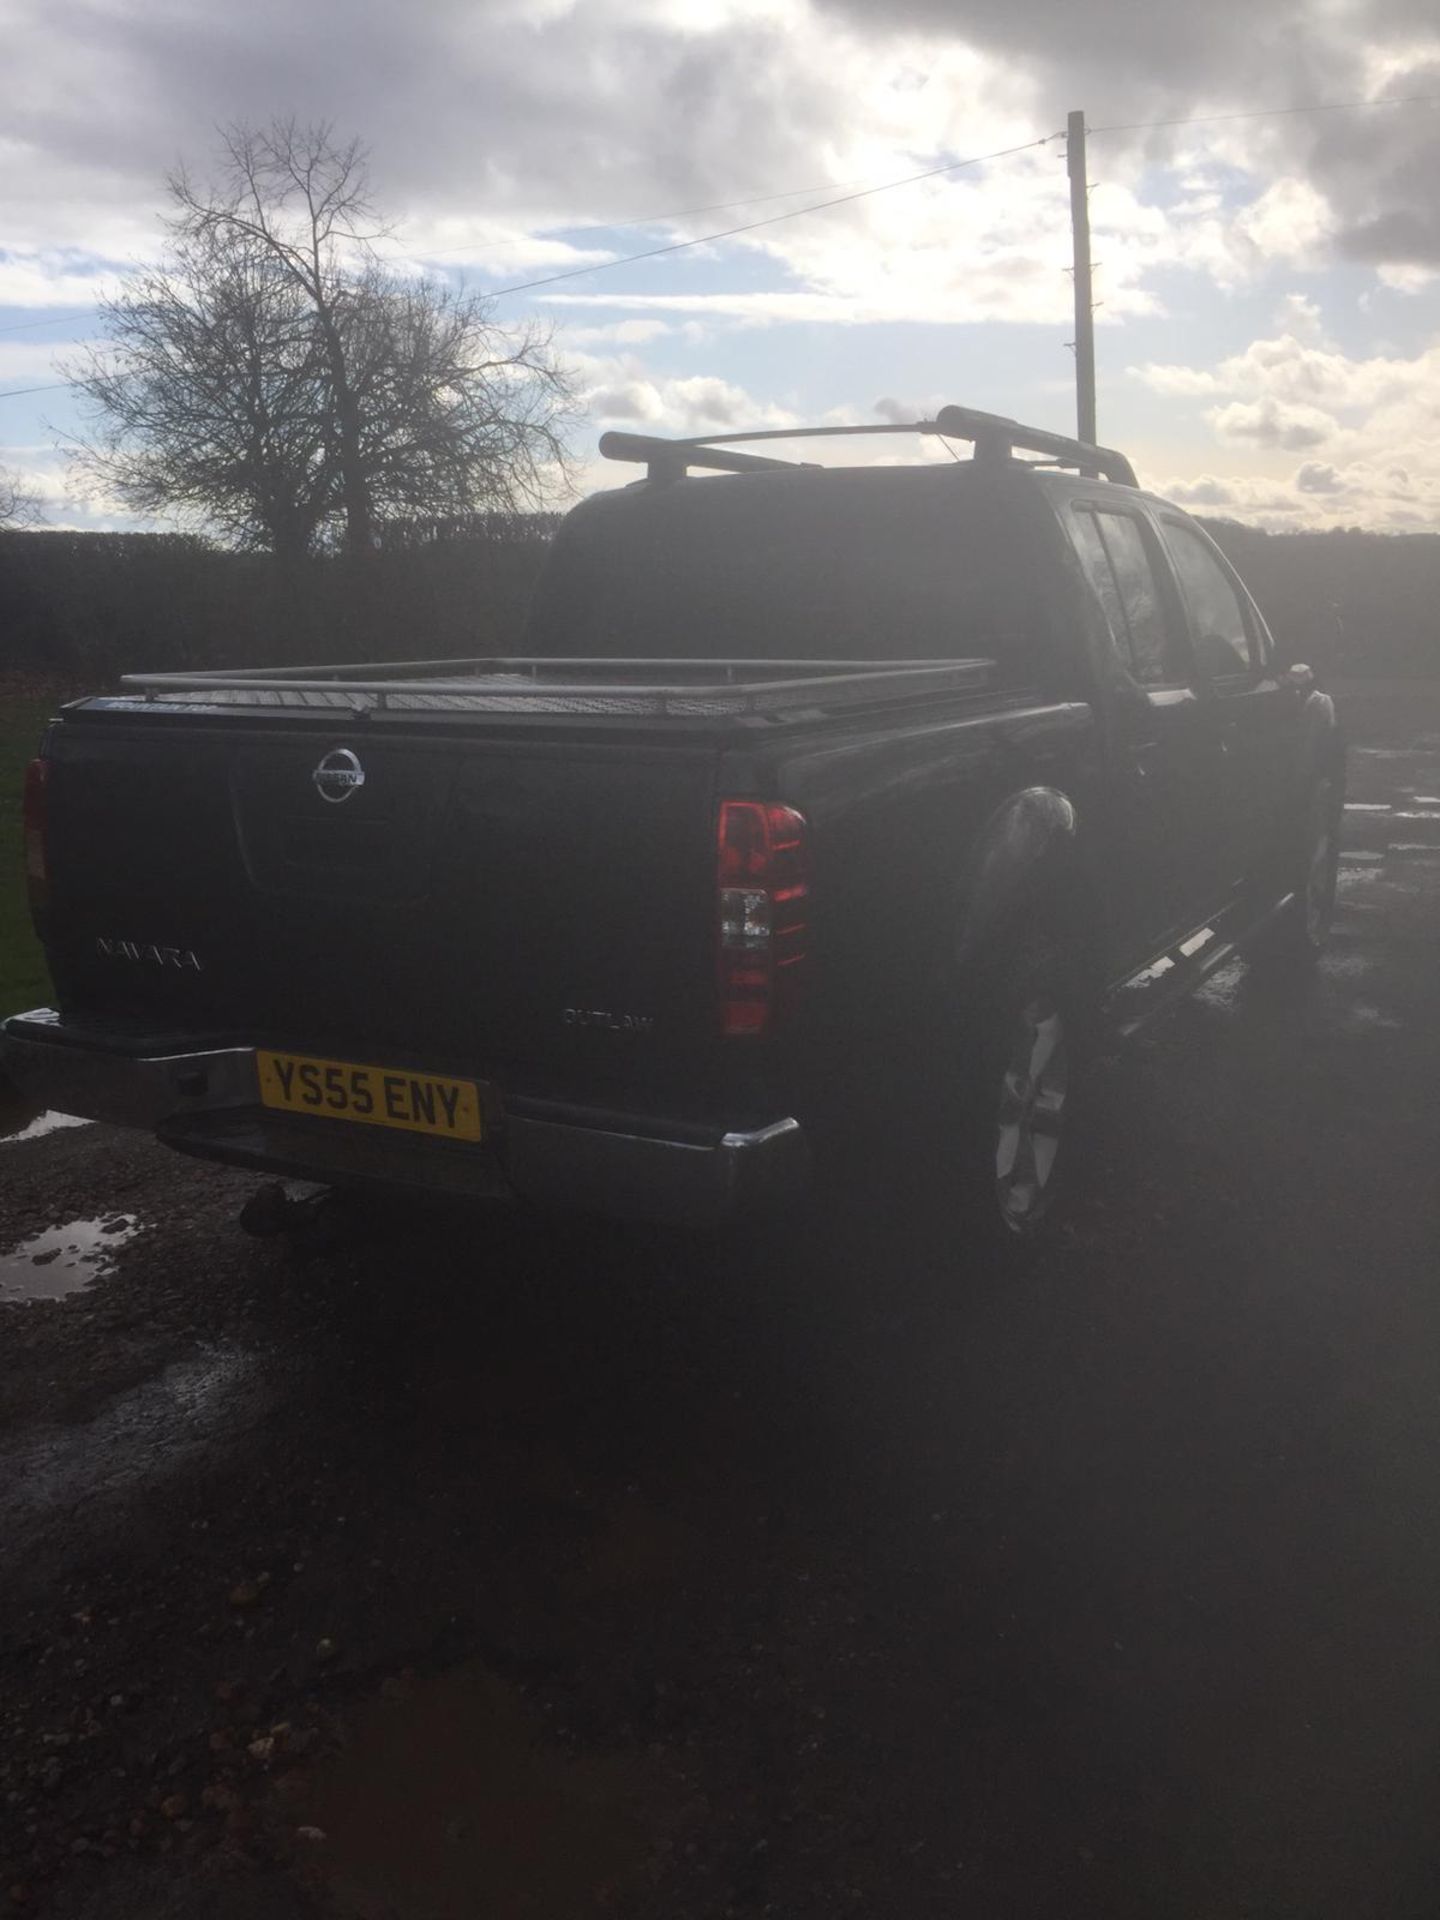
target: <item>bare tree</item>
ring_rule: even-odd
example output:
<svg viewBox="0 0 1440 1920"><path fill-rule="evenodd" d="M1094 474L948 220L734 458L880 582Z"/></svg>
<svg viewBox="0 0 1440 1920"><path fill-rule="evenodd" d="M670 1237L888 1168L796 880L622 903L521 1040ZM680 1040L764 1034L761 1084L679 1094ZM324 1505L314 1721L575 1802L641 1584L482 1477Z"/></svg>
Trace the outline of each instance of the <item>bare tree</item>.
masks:
<svg viewBox="0 0 1440 1920"><path fill-rule="evenodd" d="M316 378L318 361L305 300L266 254L229 236L214 236L202 244L180 238L167 269L145 275L101 308L109 342L70 370L96 411L95 431L75 455L78 469L138 515L174 514L198 526L212 527L240 546L263 547L290 562L311 548L329 512L332 484L326 456L328 431Z"/></svg>
<svg viewBox="0 0 1440 1920"><path fill-rule="evenodd" d="M0 528L34 526L42 517L39 498L17 475L0 466Z"/></svg>
<svg viewBox="0 0 1440 1920"><path fill-rule="evenodd" d="M356 293L347 268L368 259L373 241L381 236L371 208L365 151L357 140L338 146L328 123L304 128L291 118L259 130L234 125L224 133L225 162L218 189L208 194L198 191L182 169L167 182L180 211L180 232L196 243L244 238L275 262L309 304L328 369L337 442L336 457L348 548L360 552L371 545L373 515L360 472L360 411L342 330Z"/></svg>
<svg viewBox="0 0 1440 1920"><path fill-rule="evenodd" d="M541 507L566 463L564 432L571 418L569 387L550 353L549 333L532 323L502 330L492 319L492 302L428 282L406 282L372 267L340 327L360 422L355 452L357 485L373 515L383 521L460 518L482 507L516 511Z"/></svg>
<svg viewBox="0 0 1440 1920"><path fill-rule="evenodd" d="M407 281L385 270L374 249L384 231L372 210L364 149L338 143L330 128L279 121L262 130L228 129L219 184L202 191L184 171L172 176L171 261L108 306L109 343L75 374L96 410L96 428L79 462L136 510L186 512L238 538L285 554L339 539L351 553L367 551L388 519L457 517L487 508L537 504L565 466L565 433L572 417L572 393L543 328L499 326L488 301L429 281Z"/></svg>

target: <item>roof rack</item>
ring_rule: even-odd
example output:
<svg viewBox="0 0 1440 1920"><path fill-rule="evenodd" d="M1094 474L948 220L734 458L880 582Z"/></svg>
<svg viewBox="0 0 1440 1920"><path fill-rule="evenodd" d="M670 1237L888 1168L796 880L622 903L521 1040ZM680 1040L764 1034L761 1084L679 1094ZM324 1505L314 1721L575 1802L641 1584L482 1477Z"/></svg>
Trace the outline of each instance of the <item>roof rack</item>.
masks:
<svg viewBox="0 0 1440 1920"><path fill-rule="evenodd" d="M1024 425L1006 417L948 404L931 420L893 424L889 423L758 430L674 440L613 430L601 435L598 451L606 458L645 465L650 480L667 481L682 479L690 468L733 473L794 470L815 465L729 450L740 443L874 435L919 434L973 442L977 464L1009 463L1016 451L1045 455L1048 463L1075 468L1085 475L1099 474L1117 484L1133 487L1139 485L1130 460L1118 452Z"/></svg>

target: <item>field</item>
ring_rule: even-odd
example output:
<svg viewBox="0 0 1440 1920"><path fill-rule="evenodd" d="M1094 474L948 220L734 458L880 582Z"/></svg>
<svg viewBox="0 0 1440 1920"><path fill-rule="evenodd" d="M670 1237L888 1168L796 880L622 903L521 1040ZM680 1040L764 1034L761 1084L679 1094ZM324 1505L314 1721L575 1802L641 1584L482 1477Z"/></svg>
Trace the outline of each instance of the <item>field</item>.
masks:
<svg viewBox="0 0 1440 1920"><path fill-rule="evenodd" d="M20 812L24 767L35 751L44 723L56 706L55 696L46 696L31 683L0 677L0 1017L21 1008L45 1003L50 991L42 955L31 927L25 892L22 862Z"/></svg>

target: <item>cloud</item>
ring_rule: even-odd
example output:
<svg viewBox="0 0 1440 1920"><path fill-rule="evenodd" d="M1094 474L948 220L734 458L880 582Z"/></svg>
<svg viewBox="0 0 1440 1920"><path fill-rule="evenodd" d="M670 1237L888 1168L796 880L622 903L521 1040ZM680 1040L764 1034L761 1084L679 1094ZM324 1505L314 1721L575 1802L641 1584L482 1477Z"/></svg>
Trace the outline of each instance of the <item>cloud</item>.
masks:
<svg viewBox="0 0 1440 1920"><path fill-rule="evenodd" d="M900 88L906 48L878 62L867 38L793 0L712 0L704 6L641 0L574 0L573 5L511 4L506 0L441 0L407 11L382 0L253 0L240 23L229 0L190 0L180 17L137 0L87 10L78 29L60 35L46 0L20 0L7 11L7 131L0 153L0 227L16 245L104 244L119 258L145 244L163 173L185 155L201 170L217 124L286 112L329 118L372 143L377 181L400 225L432 250L467 244L477 215L531 234L588 221L633 221L858 171L892 171L897 151L927 153L970 129L984 148L997 130L1023 139L1029 88L956 47L934 63L946 84L922 100Z"/></svg>
<svg viewBox="0 0 1440 1920"><path fill-rule="evenodd" d="M1306 462L1299 467L1295 476L1295 485L1302 492L1314 494L1332 494L1342 491L1342 482L1335 466L1320 462Z"/></svg>
<svg viewBox="0 0 1440 1920"><path fill-rule="evenodd" d="M1440 269L1425 267L1413 264L1399 264L1381 263L1377 269L1377 277L1382 285L1390 291L1412 296L1422 293L1434 284Z"/></svg>
<svg viewBox="0 0 1440 1920"><path fill-rule="evenodd" d="M99 493L75 487L66 471L63 454L52 445L29 444L5 447L0 454L0 462L39 502L43 527L53 530L106 531L131 532L153 530L152 523L136 518Z"/></svg>
<svg viewBox="0 0 1440 1920"><path fill-rule="evenodd" d="M595 345L635 346L647 344L674 331L669 322L659 319L630 319L617 322L585 327L570 325L565 328L563 345L574 348Z"/></svg>
<svg viewBox="0 0 1440 1920"><path fill-rule="evenodd" d="M1323 9L1310 0L1207 0L1207 5L1135 5L1133 0L968 0L961 10L950 0L820 0L828 11L880 37L909 27L941 43L958 32L986 55L1023 63L1042 99L1086 102L1092 124L1149 122L1262 105L1285 107L1358 98L1381 102L1440 94L1440 42L1433 9L1422 0L1356 0ZM1292 205L1289 216L1318 239L1322 225L1344 256L1376 265L1440 265L1440 202L1432 189L1440 164L1440 122L1423 107L1379 105L1365 112L1304 115L1197 130L1257 177L1294 179L1316 196L1312 208ZM1125 145L1168 161L1186 136L1169 128L1097 137L1095 149L1109 157Z"/></svg>
<svg viewBox="0 0 1440 1920"><path fill-rule="evenodd" d="M1172 495L1188 504L1217 506L1272 526L1327 526L1336 523L1392 530L1440 529L1440 343L1403 360L1393 356L1349 357L1324 336L1314 312L1289 305L1282 318L1301 329L1257 340L1213 369L1139 367L1135 372L1154 390L1224 399L1203 413L1218 441L1260 458L1325 449L1325 459L1309 459L1284 476L1207 476L1171 482ZM1203 376L1188 387L1183 375Z"/></svg>
<svg viewBox="0 0 1440 1920"><path fill-rule="evenodd" d="M616 257L614 248L575 246L561 238L531 234L500 222L469 219L435 219L422 217L407 223L399 246L382 243L379 250L397 273L417 275L473 268L492 276L513 277L608 263Z"/></svg>
<svg viewBox="0 0 1440 1920"><path fill-rule="evenodd" d="M1236 494L1233 483L1207 475L1188 481L1171 481L1165 488L1166 496L1181 505L1198 509L1231 507L1236 504Z"/></svg>
<svg viewBox="0 0 1440 1920"><path fill-rule="evenodd" d="M1440 116L1412 106L1127 132L1107 126L1262 106L1440 92L1440 41L1426 0L1210 0L1202 7L1110 0L581 0L434 0L407 10L387 1L191 0L181 9L128 0L84 8L59 32L50 0L11 0L6 22L7 117L0 143L0 303L84 307L159 248L163 172L185 157L202 173L217 123L293 110L369 140L378 199L395 221L398 258L522 280L763 218L799 200L730 204L809 183L869 184L1054 132L1078 99L1094 124L1092 212L1105 329L1159 311L1178 271L1226 289L1250 287L1279 265L1303 273L1342 257L1371 269L1379 296L1424 294L1440 271ZM1051 329L1056 348L1070 319L1068 206L1061 147L1040 150L757 230L713 248L544 292L608 417L671 432L727 426L741 401L746 420L791 417L746 358L745 387L648 370L634 350L745 327L1004 322ZM1326 339L1314 307L1293 301L1275 329L1220 365L1155 363L1137 370L1150 391L1209 423L1218 444L1285 469L1264 484L1301 514L1327 502L1293 477L1294 456L1321 452L1343 488L1373 485L1377 516L1391 512L1390 449L1411 476L1416 512L1430 513L1440 404L1434 354L1346 353ZM862 391L880 391L901 373L864 372Z"/></svg>
<svg viewBox="0 0 1440 1920"><path fill-rule="evenodd" d="M791 426L798 423L797 414L759 398L738 385L713 376L674 376L654 372L634 355L600 356L570 352L566 356L576 376L583 403L596 427L616 426L657 434L682 437L734 428Z"/></svg>
<svg viewBox="0 0 1440 1920"><path fill-rule="evenodd" d="M25 340L23 336L6 338L0 335L0 387L27 385L55 379L54 360L57 349L53 344ZM89 342L67 343L66 352L87 346Z"/></svg>
<svg viewBox="0 0 1440 1920"><path fill-rule="evenodd" d="M1330 414L1342 414L1396 404L1440 379L1440 345L1409 359L1381 354L1357 358L1345 354L1320 331L1318 313L1308 302L1290 303L1282 311L1283 332L1255 340L1244 351L1210 367L1145 363L1129 371L1153 391L1175 397L1226 395L1260 398L1291 410L1323 410Z"/></svg>
<svg viewBox="0 0 1440 1920"><path fill-rule="evenodd" d="M1235 519L1274 532L1294 532L1328 527L1338 523L1348 525L1362 524L1386 531L1411 531L1433 524L1422 511L1400 503L1380 508L1370 487L1371 474L1365 468L1336 473L1336 484L1319 495L1305 488L1300 478L1307 466L1288 478L1206 474L1168 477L1155 483L1157 492L1194 512Z"/></svg>
<svg viewBox="0 0 1440 1920"><path fill-rule="evenodd" d="M1338 424L1332 417L1313 407L1289 405L1269 397L1254 403L1236 402L1209 411L1206 417L1221 440L1236 443L1248 442L1260 447L1299 451L1321 446L1334 437Z"/></svg>
<svg viewBox="0 0 1440 1920"><path fill-rule="evenodd" d="M638 238L690 235L779 211L773 201L726 211L730 201L808 182L872 182L1058 128L1062 99L1085 98L1099 123L1235 102L1236 74L1285 75L1277 101L1413 88L1425 65L1417 0L1357 0L1317 15L1309 0L1135 8L1129 0L966 0L585 0L437 0L407 11L382 0L251 0L239 24L230 0L189 0L182 17L141 0L110 0L60 36L47 0L13 0L7 24L7 132L0 144L0 225L57 302L84 303L64 248L111 263L154 257L163 173L183 155L202 172L217 122L286 112L328 117L372 142L376 183L411 261L479 266L512 279L624 253L614 232L585 236L576 223L639 221ZM1337 245L1402 279L1426 266L1436 142L1425 115L1394 113L1236 125L1203 135L1224 157L1223 181L1185 133L1097 135L1093 210L1104 281L1102 326L1157 309L1156 273L1185 265L1231 286L1273 263L1309 264ZM1068 222L1061 150L1050 149L759 231L732 243L772 263L798 301L722 318L1008 320L1062 325L1067 309ZM1170 207L1155 201L1154 162L1175 166L1193 187ZM712 210L654 225L675 206Z"/></svg>
<svg viewBox="0 0 1440 1920"><path fill-rule="evenodd" d="M1145 363L1129 371L1153 391L1167 396L1182 397L1213 394L1223 390L1223 384L1218 373L1211 369L1186 366Z"/></svg>
<svg viewBox="0 0 1440 1920"><path fill-rule="evenodd" d="M92 308L97 301L118 290L123 276L101 258L47 249L18 249L0 250L0 305L27 308Z"/></svg>
<svg viewBox="0 0 1440 1920"><path fill-rule="evenodd" d="M1389 530L1440 529L1440 339L1407 357L1390 354L1350 355L1327 335L1316 306L1296 296L1283 303L1275 331L1211 367L1142 365L1130 371L1153 392L1214 401L1202 414L1218 442L1268 466L1278 455L1324 451L1324 459L1306 459L1287 475L1189 478L1175 483L1175 497L1191 501L1196 486L1225 490L1200 501L1275 525L1356 524Z"/></svg>

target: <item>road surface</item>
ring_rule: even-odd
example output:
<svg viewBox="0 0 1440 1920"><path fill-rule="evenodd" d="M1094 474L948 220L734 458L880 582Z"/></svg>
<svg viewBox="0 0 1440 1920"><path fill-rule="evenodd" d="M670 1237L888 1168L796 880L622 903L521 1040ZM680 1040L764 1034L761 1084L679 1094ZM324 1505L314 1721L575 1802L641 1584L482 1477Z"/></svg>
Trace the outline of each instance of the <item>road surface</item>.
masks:
<svg viewBox="0 0 1440 1920"><path fill-rule="evenodd" d="M249 1182L100 1128L52 1128L0 1145L0 1813L0 1899L61 1915L454 1917L963 1915L1168 1920L1398 1920L1435 1914L1440 1877L1440 1208L1440 694L1376 688L1349 701L1355 750L1336 943L1311 986L1277 994L1236 965L1106 1071L1096 1114L1096 1163L1069 1243L1023 1284L949 1266L911 1191L864 1182L779 1233L717 1248L584 1223L401 1217L308 1261L234 1228Z"/></svg>

